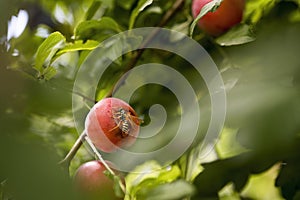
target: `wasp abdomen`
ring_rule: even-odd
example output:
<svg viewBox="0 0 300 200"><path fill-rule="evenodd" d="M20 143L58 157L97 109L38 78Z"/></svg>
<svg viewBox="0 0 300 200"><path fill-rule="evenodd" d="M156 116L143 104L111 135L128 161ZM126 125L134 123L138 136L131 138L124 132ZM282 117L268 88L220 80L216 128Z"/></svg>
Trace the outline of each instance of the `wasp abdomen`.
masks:
<svg viewBox="0 0 300 200"><path fill-rule="evenodd" d="M122 131L121 136L122 137L127 137L129 135L130 129L131 128L130 125L132 122L129 121L131 116L130 112L125 110L126 109L120 108L114 113L113 112L113 116L118 128Z"/></svg>

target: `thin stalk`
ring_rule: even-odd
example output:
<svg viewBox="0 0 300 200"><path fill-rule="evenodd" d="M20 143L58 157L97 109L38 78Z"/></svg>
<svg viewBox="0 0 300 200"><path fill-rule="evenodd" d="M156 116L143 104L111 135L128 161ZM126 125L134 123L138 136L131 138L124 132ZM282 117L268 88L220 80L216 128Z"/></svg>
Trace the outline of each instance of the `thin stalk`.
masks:
<svg viewBox="0 0 300 200"><path fill-rule="evenodd" d="M88 136L86 134L84 138L85 140L91 148L95 156L105 167L109 172L111 174L114 176L117 176L114 172L109 166L103 158L92 142ZM119 179L119 183L120 187L124 193L125 195L126 190L124 185L121 180L122 179Z"/></svg>
<svg viewBox="0 0 300 200"><path fill-rule="evenodd" d="M72 147L68 153L63 160L58 163L63 166L68 168L72 159L73 159L77 152L81 146L83 142L84 138L86 135L85 131L83 131Z"/></svg>

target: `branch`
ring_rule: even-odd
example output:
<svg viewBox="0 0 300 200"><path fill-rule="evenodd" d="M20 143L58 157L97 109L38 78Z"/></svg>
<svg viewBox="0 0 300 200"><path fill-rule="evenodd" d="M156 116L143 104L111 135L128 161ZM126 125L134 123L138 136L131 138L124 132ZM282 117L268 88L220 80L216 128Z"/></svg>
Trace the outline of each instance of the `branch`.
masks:
<svg viewBox="0 0 300 200"><path fill-rule="evenodd" d="M167 24L170 20L183 5L185 1L186 0L177 0L173 5L171 9L169 10L168 11L163 17L161 21L158 26L158 27L162 27Z"/></svg>
<svg viewBox="0 0 300 200"><path fill-rule="evenodd" d="M63 160L59 162L60 165L67 168L67 170L69 166L71 161L74 157L77 152L81 146L86 135L86 133L87 132L83 131L70 150Z"/></svg>
<svg viewBox="0 0 300 200"><path fill-rule="evenodd" d="M135 55L130 61L124 71L123 74L127 73L129 71L133 68L134 68L136 64L142 55L145 49L144 48L157 34L158 31L153 31L148 37L145 41L140 47L137 51ZM161 21L157 26L158 27L162 27L167 24L181 7L184 4L185 0L177 0L173 5L171 9L164 15ZM128 75L123 76L112 88L110 91L105 97L111 97L113 92L114 91L118 90L124 83L129 74L126 74Z"/></svg>
<svg viewBox="0 0 300 200"><path fill-rule="evenodd" d="M84 95L79 92L75 91L72 91L72 93L77 95L83 98L83 100L86 100L92 102L97 103L95 99L90 98Z"/></svg>
<svg viewBox="0 0 300 200"><path fill-rule="evenodd" d="M72 159L73 159L76 153L81 146L84 139L86 139L86 134L84 130L83 132L79 137L69 152L63 160L58 163L68 168ZM143 47L147 45L156 35L158 31L153 31L150 35L141 46L139 50L138 49L135 55L130 61L125 69L123 73L124 74L132 69L136 64L142 55L144 51ZM186 0L177 0L173 5L171 9L164 15L161 21L158 25L158 27L162 27L167 24L181 7L185 1ZM114 90L118 90L124 83L128 75L128 74L124 76L123 76L120 81L115 84L110 91L105 97L111 97ZM82 97L87 100L94 101L94 100L88 98L77 92L73 91L76 94ZM120 185L122 189L123 189L121 185Z"/></svg>
<svg viewBox="0 0 300 200"><path fill-rule="evenodd" d="M72 90L71 90L67 88L52 82L48 82L48 85L53 89L60 89L65 91L71 94L74 94L79 96L82 97L83 100L86 101L92 102L96 103L95 99L90 98L79 92Z"/></svg>

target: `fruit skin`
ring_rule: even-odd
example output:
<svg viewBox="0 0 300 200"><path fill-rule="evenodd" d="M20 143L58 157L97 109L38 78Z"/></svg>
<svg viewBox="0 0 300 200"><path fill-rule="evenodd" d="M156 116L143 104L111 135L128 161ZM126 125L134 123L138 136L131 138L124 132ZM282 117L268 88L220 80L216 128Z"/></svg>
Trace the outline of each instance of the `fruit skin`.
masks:
<svg viewBox="0 0 300 200"><path fill-rule="evenodd" d="M96 103L90 111L86 118L85 125L85 129L89 137L95 146L101 151L109 153L114 151L120 147L124 147L132 145L135 141L139 133L139 122L138 117L136 113L130 105L122 100L115 98L106 98ZM129 135L124 136L121 129L116 127L118 125L114 116L115 111L120 108L122 108L129 112L134 118L129 122L132 126L129 130Z"/></svg>
<svg viewBox="0 0 300 200"><path fill-rule="evenodd" d="M245 0L223 0L221 4L218 9L214 12L209 12L202 17L198 22L198 25L202 30L210 35L214 36L218 36L225 32L232 27L237 24L241 22L243 16L243 12L245 7ZM213 0L193 0L192 5L192 13L194 18L198 17L197 16L200 12L203 6L212 1Z"/></svg>
<svg viewBox="0 0 300 200"><path fill-rule="evenodd" d="M79 167L74 176L74 180L75 188L83 195L84 199L92 200L101 199L119 199L115 196L114 192L114 188L113 190L114 185L113 181L109 178L103 173L106 169L104 165L99 161L93 160L95 161L90 161L83 164ZM107 161L105 162L111 167L115 166L111 163L112 162Z"/></svg>

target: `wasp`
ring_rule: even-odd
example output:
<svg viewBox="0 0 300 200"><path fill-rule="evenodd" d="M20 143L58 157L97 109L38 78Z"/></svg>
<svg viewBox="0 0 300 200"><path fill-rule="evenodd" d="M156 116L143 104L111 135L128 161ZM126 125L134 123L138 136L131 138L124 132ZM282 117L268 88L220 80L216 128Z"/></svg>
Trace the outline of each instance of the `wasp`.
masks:
<svg viewBox="0 0 300 200"><path fill-rule="evenodd" d="M114 111L113 112L113 117L117 125L112 129L109 131L112 131L118 128L122 131L121 136L123 138L127 137L130 133L130 129L135 127L134 123L138 125L142 122L142 120L135 116L131 114L131 112L126 110L123 108L119 108ZM138 123L134 122L137 121L138 121Z"/></svg>

